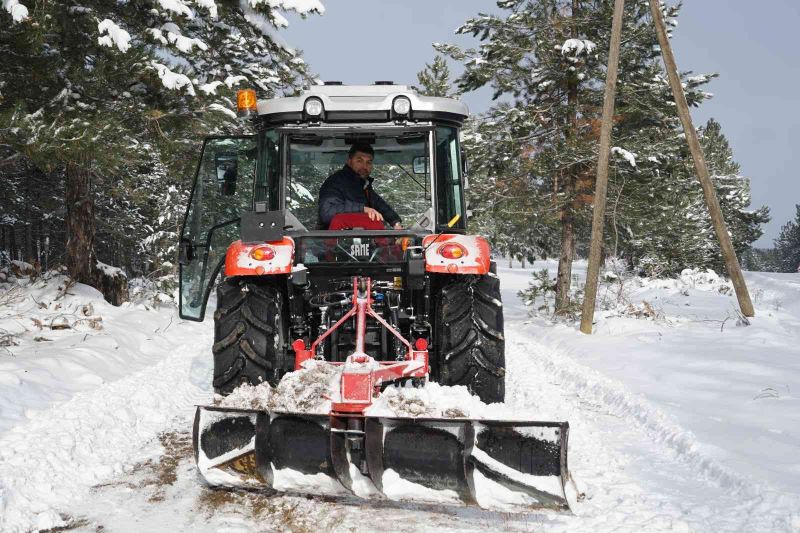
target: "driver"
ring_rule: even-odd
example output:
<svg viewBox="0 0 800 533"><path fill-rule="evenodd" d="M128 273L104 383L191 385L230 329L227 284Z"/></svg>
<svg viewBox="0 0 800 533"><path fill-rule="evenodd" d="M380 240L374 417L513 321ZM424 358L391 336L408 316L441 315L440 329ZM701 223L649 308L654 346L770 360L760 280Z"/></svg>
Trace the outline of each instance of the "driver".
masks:
<svg viewBox="0 0 800 533"><path fill-rule="evenodd" d="M348 158L344 167L327 178L320 189L319 198L319 227L327 229L335 215L342 213L366 213L371 220L383 220L395 229L402 229L401 220L399 216L379 194L374 191L372 184L374 178L370 176L373 163L374 152L372 147L365 143L354 143L348 151Z"/></svg>

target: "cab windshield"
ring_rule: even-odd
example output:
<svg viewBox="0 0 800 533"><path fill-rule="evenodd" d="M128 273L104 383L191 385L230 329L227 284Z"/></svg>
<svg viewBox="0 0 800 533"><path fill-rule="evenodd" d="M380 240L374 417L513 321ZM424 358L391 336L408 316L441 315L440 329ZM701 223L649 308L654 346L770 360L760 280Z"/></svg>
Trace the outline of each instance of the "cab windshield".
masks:
<svg viewBox="0 0 800 533"><path fill-rule="evenodd" d="M318 220L319 191L326 178L344 166L350 146L357 142L370 144L374 151L373 167L371 175L374 179L373 188L400 216L404 227L433 230L433 203L431 197L431 179L429 159L429 147L430 131L410 131L406 129L400 132L360 133L356 136L345 133L295 133L288 136L288 156L286 209L308 230L319 229Z"/></svg>

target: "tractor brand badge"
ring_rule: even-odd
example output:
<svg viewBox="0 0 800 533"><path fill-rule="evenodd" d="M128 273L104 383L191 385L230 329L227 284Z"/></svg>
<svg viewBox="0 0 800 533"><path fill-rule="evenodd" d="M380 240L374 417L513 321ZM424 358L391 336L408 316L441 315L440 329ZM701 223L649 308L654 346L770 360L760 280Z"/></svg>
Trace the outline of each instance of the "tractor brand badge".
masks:
<svg viewBox="0 0 800 533"><path fill-rule="evenodd" d="M351 255L358 257L368 257L370 254L370 248L369 243L355 243L351 244L350 251Z"/></svg>

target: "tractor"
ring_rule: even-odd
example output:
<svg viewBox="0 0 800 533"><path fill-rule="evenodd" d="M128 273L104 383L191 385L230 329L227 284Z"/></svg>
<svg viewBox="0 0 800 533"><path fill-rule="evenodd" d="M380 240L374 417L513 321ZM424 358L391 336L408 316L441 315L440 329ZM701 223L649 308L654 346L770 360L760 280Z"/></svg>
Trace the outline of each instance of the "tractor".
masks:
<svg viewBox="0 0 800 533"><path fill-rule="evenodd" d="M238 115L252 124L253 134L205 139L179 243L181 319L202 321L212 290L216 286L213 355L213 390L224 397L243 384L276 383L311 360L341 367L341 384L328 414L286 413L199 406L194 427L195 455L202 474L211 485L273 486L279 471L298 471L306 475L327 475L352 492L354 475L368 478L381 493L387 469L430 490L453 490L463 503L476 503L475 474L523 494L540 505L565 509L567 423L453 419L391 419L365 416L366 409L387 386L422 387L428 379L446 386L462 385L486 404L505 401L505 345L500 283L487 239L467 231L467 162L458 136L469 110L456 99L421 96L408 87L387 82L355 87L331 81L305 90L297 96L258 100L251 89L237 93ZM374 188L401 217L401 228L388 228L362 211L340 212L326 225L319 220L319 190L327 177L344 166L350 146L368 144L374 152ZM557 479L544 491L531 480L540 478Z"/></svg>

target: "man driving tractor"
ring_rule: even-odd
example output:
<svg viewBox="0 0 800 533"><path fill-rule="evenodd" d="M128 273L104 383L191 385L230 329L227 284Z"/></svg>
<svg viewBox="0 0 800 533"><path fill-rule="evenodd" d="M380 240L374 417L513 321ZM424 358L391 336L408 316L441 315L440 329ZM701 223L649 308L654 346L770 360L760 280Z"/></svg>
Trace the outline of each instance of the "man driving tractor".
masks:
<svg viewBox="0 0 800 533"><path fill-rule="evenodd" d="M348 151L348 158L344 167L327 178L320 189L319 198L319 227L324 229L328 228L333 218L339 213L365 213L373 221L384 221L395 229L402 229L401 220L399 216L385 200L373 189L372 184L375 179L369 176L372 169L374 154L373 148L369 144L363 143L354 143Z"/></svg>

